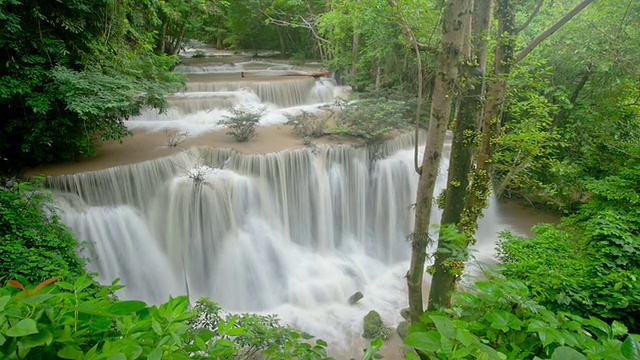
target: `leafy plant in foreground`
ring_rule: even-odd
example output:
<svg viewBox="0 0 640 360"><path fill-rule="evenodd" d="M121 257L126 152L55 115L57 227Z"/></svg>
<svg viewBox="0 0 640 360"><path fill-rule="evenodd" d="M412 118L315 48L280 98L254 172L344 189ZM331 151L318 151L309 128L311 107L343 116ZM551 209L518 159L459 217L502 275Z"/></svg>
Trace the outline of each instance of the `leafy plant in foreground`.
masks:
<svg viewBox="0 0 640 360"><path fill-rule="evenodd" d="M497 280L477 282L471 292L460 292L455 295L454 306L450 309L425 313L420 322L412 325L404 343L416 350L423 358L436 359L550 359L554 360L611 359L631 360L640 358L640 336L628 333L628 329L620 322L615 321L610 324L593 317L587 319L570 313L550 311L530 299L527 287L518 281ZM409 353L407 359L419 359L415 353Z"/></svg>
<svg viewBox="0 0 640 360"><path fill-rule="evenodd" d="M306 342L310 338L296 330L280 326L275 318L250 315L234 315L220 316L219 309L215 304L202 299L193 310L186 296L172 298L166 303L156 306L148 306L144 302L135 300L123 301L111 298L109 294L122 287L113 283L111 287L102 287L98 294L86 291L94 284L92 279L83 274L74 283L59 281L51 285L60 278L52 278L32 288L12 279L8 287L0 288L0 358L28 359L39 358L86 359L235 359L255 355L265 359L326 359L325 343L319 339L314 346ZM207 322L202 322L203 314L209 316Z"/></svg>

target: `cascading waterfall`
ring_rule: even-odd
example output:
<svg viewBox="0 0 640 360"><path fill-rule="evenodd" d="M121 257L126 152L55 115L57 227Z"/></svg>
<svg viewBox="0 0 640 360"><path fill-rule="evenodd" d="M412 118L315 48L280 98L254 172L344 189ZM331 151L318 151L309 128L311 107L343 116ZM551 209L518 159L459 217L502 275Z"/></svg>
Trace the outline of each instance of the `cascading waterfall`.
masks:
<svg viewBox="0 0 640 360"><path fill-rule="evenodd" d="M257 155L245 155L228 149L194 148L169 157L96 171L47 178L47 183L63 211L63 221L69 225L83 244L82 254L90 259L89 268L99 274L99 280L109 284L118 276L127 287L118 293L123 297L157 303L166 301L169 295L189 294L193 300L205 295L230 310L276 313L287 323L348 349L361 349L362 317L371 309L377 310L389 325L397 324L401 320L399 310L407 304L405 278L411 249L406 239L413 227L413 207L418 179L413 167L413 135L402 135L372 151L364 147L325 146ZM202 123L210 131L216 115L224 114L224 108L241 104L275 104L276 108L329 103L340 90L332 80L295 77L277 81L205 81L210 72L224 72L237 65L225 65L218 70L183 67L183 71L208 73L191 76L188 91L168 98L172 106L166 115L149 112L127 123L131 127L164 128L187 123ZM486 236L477 247L488 253L494 241L497 213L490 211L479 226ZM445 153L436 188L444 188L448 160ZM347 305L347 298L358 290L366 296L356 305ZM293 71L291 67L281 66L269 71ZM432 224L439 221L440 213L434 210Z"/></svg>
<svg viewBox="0 0 640 360"><path fill-rule="evenodd" d="M287 275L296 271L290 252L311 252L330 257L341 257L345 249L359 248L365 256L385 264L393 264L408 259L408 247L404 240L412 226L411 204L416 190L416 177L412 169L409 151L397 152L379 160L370 160L368 149L339 146L307 149L260 155L244 155L227 150L198 149L168 158L93 172L48 178L48 184L64 202L64 219L81 238L94 245L98 258L92 262L100 271L120 261L131 264L122 268L120 276L125 283L131 283L138 274L148 272L141 260L151 254L143 250L150 246L160 255L159 260L173 275L174 283L167 281L165 287L172 292L185 292L185 278L190 290L198 296L209 296L236 310L263 310L282 303L295 302L295 290L287 287ZM319 297L343 302L358 287L354 286L332 297L324 295ZM103 247L116 242L130 250L122 253L103 251ZM136 291L152 302L162 302L164 293L158 299L139 287L136 281ZM115 273L99 271L105 281ZM236 280L230 290L225 283L230 277ZM145 245L136 252L133 244L141 242ZM348 273L359 274L363 269L350 269ZM255 274L267 278L256 281Z"/></svg>

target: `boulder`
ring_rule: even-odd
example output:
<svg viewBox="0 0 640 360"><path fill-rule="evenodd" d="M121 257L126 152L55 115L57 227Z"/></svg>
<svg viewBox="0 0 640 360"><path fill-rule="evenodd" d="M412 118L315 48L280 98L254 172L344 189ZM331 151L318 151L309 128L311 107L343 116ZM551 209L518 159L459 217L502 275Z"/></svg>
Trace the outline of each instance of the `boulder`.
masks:
<svg viewBox="0 0 640 360"><path fill-rule="evenodd" d="M373 339L377 337L386 338L390 333L390 329L386 327L381 318L380 314L376 310L371 310L364 318L364 330L363 337L369 339Z"/></svg>
<svg viewBox="0 0 640 360"><path fill-rule="evenodd" d="M355 304L364 297L363 294L359 291L349 297L348 300L349 305L353 305Z"/></svg>

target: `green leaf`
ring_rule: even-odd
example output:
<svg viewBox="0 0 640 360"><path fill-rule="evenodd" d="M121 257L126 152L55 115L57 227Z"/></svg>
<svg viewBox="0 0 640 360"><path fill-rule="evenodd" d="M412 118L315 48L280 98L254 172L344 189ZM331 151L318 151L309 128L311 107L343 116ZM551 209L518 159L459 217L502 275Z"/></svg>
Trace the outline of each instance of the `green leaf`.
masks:
<svg viewBox="0 0 640 360"><path fill-rule="evenodd" d="M127 301L120 301L115 303L109 307L109 312L115 315L119 316L124 315L128 315L135 312L143 309L147 307L146 303L142 301L132 300Z"/></svg>
<svg viewBox="0 0 640 360"><path fill-rule="evenodd" d="M126 355L121 353L116 353L118 354L114 354L108 357L107 360L127 360L127 359Z"/></svg>
<svg viewBox="0 0 640 360"><path fill-rule="evenodd" d="M9 295L5 295L7 296L0 297L0 311L3 311L4 309L4 308L10 299L10 297Z"/></svg>
<svg viewBox="0 0 640 360"><path fill-rule="evenodd" d="M420 360L420 358L416 353L412 351L408 351L406 354L406 359L409 360Z"/></svg>
<svg viewBox="0 0 640 360"><path fill-rule="evenodd" d="M614 336L625 335L629 332L627 328L624 324L614 320L611 326L612 330L612 335Z"/></svg>
<svg viewBox="0 0 640 360"><path fill-rule="evenodd" d="M433 353L438 351L441 345L440 336L438 332L434 331L430 331L426 333L422 332L412 333L407 336L404 341L404 344L411 347L423 352L429 352Z"/></svg>
<svg viewBox="0 0 640 360"><path fill-rule="evenodd" d="M623 355L628 359L633 360L640 359L640 342L637 338L630 334L624 342L623 342L621 351Z"/></svg>
<svg viewBox="0 0 640 360"><path fill-rule="evenodd" d="M552 355L551 360L587 360L587 357L582 354L574 349L566 346L561 346L556 348Z"/></svg>
<svg viewBox="0 0 640 360"><path fill-rule="evenodd" d="M57 282L56 285L62 289L73 291L74 289L73 285L67 282Z"/></svg>
<svg viewBox="0 0 640 360"><path fill-rule="evenodd" d="M77 349L76 349L69 345L66 345L64 348L59 351L58 351L57 355L59 358L68 359L78 359L82 357L83 356L83 352Z"/></svg>
<svg viewBox="0 0 640 360"><path fill-rule="evenodd" d="M14 326L8 330L7 330L5 334L10 337L19 337L38 333L37 324L33 319L24 319L20 321Z"/></svg>
<svg viewBox="0 0 640 360"><path fill-rule="evenodd" d="M163 349L161 348L157 348L154 350L148 355L147 360L161 360L162 358L163 353Z"/></svg>
<svg viewBox="0 0 640 360"><path fill-rule="evenodd" d="M447 318L443 316L431 315L430 317L433 321L435 325L437 330L442 337L449 339L455 339L455 328L452 322Z"/></svg>

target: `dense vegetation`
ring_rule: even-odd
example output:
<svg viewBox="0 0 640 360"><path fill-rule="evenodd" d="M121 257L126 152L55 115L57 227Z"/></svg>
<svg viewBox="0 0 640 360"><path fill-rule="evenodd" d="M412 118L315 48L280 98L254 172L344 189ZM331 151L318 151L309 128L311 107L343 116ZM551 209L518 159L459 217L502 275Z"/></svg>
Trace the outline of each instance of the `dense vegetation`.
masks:
<svg viewBox="0 0 640 360"><path fill-rule="evenodd" d="M506 61L494 61L502 49L523 50L580 1L500 1L495 22L503 31L482 34L488 47L486 72L476 55L459 64L461 74L452 90L449 128L462 129L460 113L469 90L482 87L473 74L482 72L484 84L505 84L503 110L492 122L500 130L489 144L495 148L488 167L497 194L566 214L560 226L538 225L531 240L505 233L498 252L502 268L466 291L457 291L449 308L427 312L413 324L406 342L423 358L463 358L640 359L640 333L640 113L639 2L627 0L602 0L591 5L524 56L512 53ZM103 0L0 0L0 174L4 175L35 164L92 155L101 140L119 139L129 134L123 120L138 113L144 105L164 109L164 95L181 86L183 79L171 71L187 38L239 50L271 49L293 59L318 58L366 95L359 106L349 105L335 131L356 135L372 143L393 127L404 127L418 110L419 94L429 103L436 76L446 1L265 0L237 1L208 0L112 1ZM191 310L186 298L171 299L160 307L112 298L114 287L98 287L85 272L74 250L77 245L50 206L48 195L25 184L4 185L0 197L0 279L12 285L0 290L0 350L5 357L117 358L119 353L129 358L192 357L231 358L256 353L275 358L324 358L324 343L309 344L302 333L278 325L271 317L223 315L215 305L204 300ZM326 124L321 123L299 128L303 136L322 136ZM464 140L468 149L477 150L479 135L472 128ZM445 265L463 263L467 251L458 249ZM505 30L505 8L517 27ZM449 268L458 280L461 267ZM463 249L471 240L457 237ZM47 281L36 288L26 286Z"/></svg>

